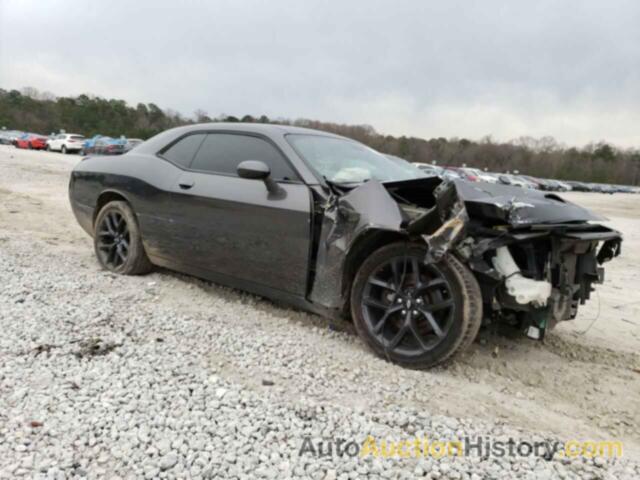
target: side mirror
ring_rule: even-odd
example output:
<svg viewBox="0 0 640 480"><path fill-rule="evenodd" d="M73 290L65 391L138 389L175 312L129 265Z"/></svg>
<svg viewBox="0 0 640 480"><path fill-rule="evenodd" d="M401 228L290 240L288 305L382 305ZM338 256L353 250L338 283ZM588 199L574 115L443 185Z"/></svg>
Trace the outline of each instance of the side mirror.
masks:
<svg viewBox="0 0 640 480"><path fill-rule="evenodd" d="M252 179L265 180L269 177L271 172L269 168L264 162L255 160L245 160L240 163L237 167L237 172L239 177L248 179Z"/></svg>

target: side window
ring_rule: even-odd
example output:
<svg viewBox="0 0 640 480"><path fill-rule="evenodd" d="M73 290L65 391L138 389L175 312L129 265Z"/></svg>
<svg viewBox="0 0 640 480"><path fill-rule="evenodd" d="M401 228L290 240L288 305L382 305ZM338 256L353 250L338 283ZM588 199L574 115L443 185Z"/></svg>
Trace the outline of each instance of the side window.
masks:
<svg viewBox="0 0 640 480"><path fill-rule="evenodd" d="M237 165L246 160L258 160L268 164L273 180L296 180L297 176L277 149L267 141L253 136L234 134L212 133L207 135L191 166L192 169L207 171L217 173L237 175Z"/></svg>
<svg viewBox="0 0 640 480"><path fill-rule="evenodd" d="M191 162L207 134L202 133L186 136L161 153L162 156L168 160L188 168Z"/></svg>

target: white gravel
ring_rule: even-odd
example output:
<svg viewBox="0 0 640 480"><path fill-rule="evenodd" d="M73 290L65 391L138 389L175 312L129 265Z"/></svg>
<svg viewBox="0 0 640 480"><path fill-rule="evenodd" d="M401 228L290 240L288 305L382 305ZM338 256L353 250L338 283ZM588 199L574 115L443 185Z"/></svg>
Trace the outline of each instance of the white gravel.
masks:
<svg viewBox="0 0 640 480"><path fill-rule="evenodd" d="M39 185L54 181L64 195L64 175L54 174L31 178L13 189L14 182L0 184L0 405L0 478L311 478L315 479L408 478L478 479L483 478L603 478L608 479L639 478L640 468L634 458L615 460L519 457L391 458L298 455L305 438L362 441L369 435L388 440L423 438L442 440L480 436L496 441L513 437L529 441L570 439L502 420L499 412L486 416L487 403L476 411L470 398L468 415L444 415L446 397L454 384L463 388L468 367L458 366L464 373L452 383L446 370L419 372L403 370L374 357L344 325L333 325L315 316L280 307L262 299L161 270L146 277L120 277L100 270L92 257L89 240L78 229L59 195L49 204ZM20 167L6 175L21 178ZM5 156L3 166L15 165Z"/></svg>

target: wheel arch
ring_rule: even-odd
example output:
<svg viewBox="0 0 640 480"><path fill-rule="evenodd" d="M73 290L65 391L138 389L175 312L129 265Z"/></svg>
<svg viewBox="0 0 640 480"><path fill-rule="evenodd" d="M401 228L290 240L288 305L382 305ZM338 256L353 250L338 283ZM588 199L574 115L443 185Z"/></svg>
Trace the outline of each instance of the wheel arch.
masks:
<svg viewBox="0 0 640 480"><path fill-rule="evenodd" d="M365 230L353 241L348 251L343 264L341 284L342 286L342 292L343 306L342 311L344 316L350 317L350 303L351 289L356 273L365 260L375 251L384 246L397 241L411 241L411 238L406 234L396 231L374 228Z"/></svg>
<svg viewBox="0 0 640 480"><path fill-rule="evenodd" d="M131 203L125 194L119 191L113 190L105 190L97 197L92 219L92 225L95 225L95 221L101 209L108 203L112 201L124 201L130 205Z"/></svg>

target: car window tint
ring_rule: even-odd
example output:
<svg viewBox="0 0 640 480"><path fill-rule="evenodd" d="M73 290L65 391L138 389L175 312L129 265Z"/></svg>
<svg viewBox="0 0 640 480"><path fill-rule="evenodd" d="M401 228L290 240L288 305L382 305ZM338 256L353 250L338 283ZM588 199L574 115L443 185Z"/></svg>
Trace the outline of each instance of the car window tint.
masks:
<svg viewBox="0 0 640 480"><path fill-rule="evenodd" d="M187 136L183 138L163 152L162 153L163 157L173 162L188 168L194 156L200 147L206 135L202 133L200 134L195 134Z"/></svg>
<svg viewBox="0 0 640 480"><path fill-rule="evenodd" d="M268 165L271 171L271 175L274 180L295 180L297 177L278 150L268 142L262 139L248 135L213 133L207 135L190 168L217 173L237 175L237 165L246 160L259 160Z"/></svg>

